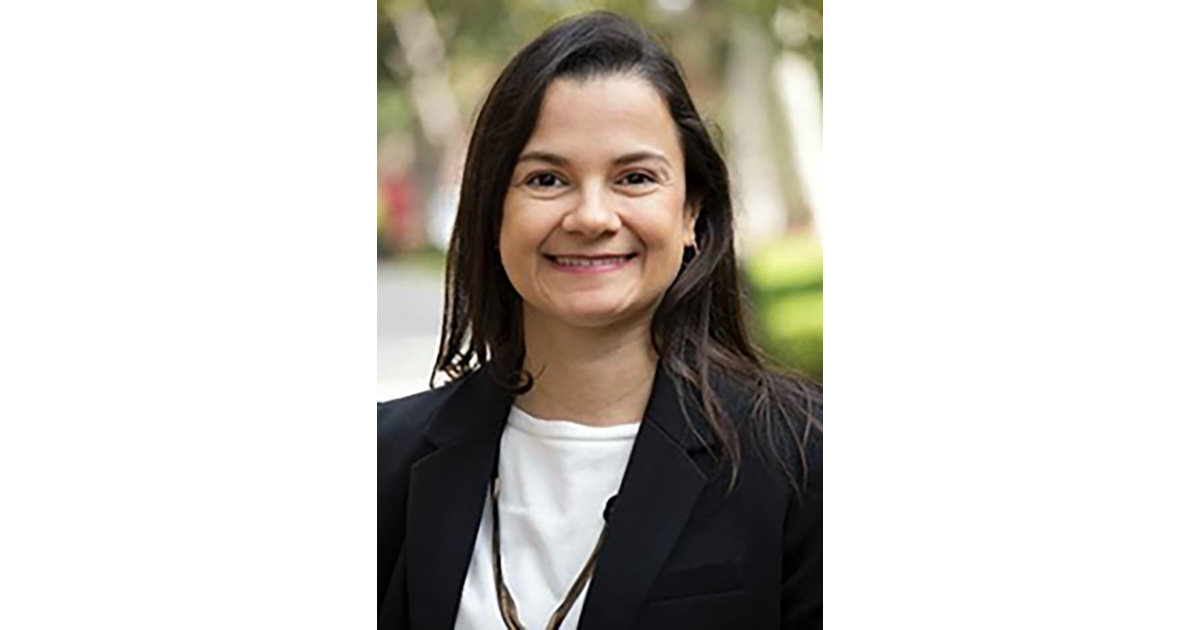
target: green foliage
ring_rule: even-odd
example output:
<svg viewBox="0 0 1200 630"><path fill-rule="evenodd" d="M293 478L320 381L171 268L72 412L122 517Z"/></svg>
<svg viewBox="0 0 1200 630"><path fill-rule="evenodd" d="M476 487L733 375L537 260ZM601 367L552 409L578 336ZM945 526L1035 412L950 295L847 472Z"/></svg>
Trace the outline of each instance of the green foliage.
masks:
<svg viewBox="0 0 1200 630"><path fill-rule="evenodd" d="M745 268L756 318L756 339L772 358L787 366L818 378L823 375L823 265L820 244L811 237L791 236L763 247L746 264Z"/></svg>
<svg viewBox="0 0 1200 630"><path fill-rule="evenodd" d="M396 131L402 133L411 134L416 123L412 105L404 87L399 87L380 82L377 91L377 137L382 138L387 132Z"/></svg>

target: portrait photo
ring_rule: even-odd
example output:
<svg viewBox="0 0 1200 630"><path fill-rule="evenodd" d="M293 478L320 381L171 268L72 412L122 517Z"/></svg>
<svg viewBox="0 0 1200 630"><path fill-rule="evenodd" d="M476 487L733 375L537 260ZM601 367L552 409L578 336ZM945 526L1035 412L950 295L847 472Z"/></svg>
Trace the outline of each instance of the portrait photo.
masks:
<svg viewBox="0 0 1200 630"><path fill-rule="evenodd" d="M380 628L819 628L822 624L822 491L821 4L809 2L751 5L656 1L581 8L532 3L381 3L379 17L378 102L378 613Z"/></svg>

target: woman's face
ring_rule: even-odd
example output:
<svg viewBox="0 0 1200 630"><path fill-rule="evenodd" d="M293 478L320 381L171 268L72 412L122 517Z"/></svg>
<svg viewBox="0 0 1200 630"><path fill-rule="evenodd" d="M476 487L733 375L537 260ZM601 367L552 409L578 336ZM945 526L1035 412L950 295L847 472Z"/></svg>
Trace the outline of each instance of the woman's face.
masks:
<svg viewBox="0 0 1200 630"><path fill-rule="evenodd" d="M524 300L527 320L550 319L576 326L604 326L650 315L679 272L685 244L694 242L695 209L686 204L684 161L676 127L661 96L644 78L628 75L613 75L588 79L557 79L548 87L533 134L519 157L505 198L499 243L502 264L511 283Z"/></svg>

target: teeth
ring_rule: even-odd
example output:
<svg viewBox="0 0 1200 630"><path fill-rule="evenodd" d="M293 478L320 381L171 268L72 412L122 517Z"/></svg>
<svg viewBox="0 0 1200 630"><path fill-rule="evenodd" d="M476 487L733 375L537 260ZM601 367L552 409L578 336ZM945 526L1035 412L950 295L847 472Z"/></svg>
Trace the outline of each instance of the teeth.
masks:
<svg viewBox="0 0 1200 630"><path fill-rule="evenodd" d="M554 257L555 262L564 266L583 267L593 267L619 264L625 260L625 257L619 257L598 258L592 259L586 258Z"/></svg>

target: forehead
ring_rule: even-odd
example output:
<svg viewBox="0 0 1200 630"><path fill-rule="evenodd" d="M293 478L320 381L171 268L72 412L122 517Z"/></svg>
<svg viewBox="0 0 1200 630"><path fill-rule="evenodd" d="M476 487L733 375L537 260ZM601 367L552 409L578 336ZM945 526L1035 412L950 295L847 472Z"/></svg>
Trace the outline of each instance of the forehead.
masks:
<svg viewBox="0 0 1200 630"><path fill-rule="evenodd" d="M674 123L664 100L656 89L644 78L631 75L608 75L584 79L556 79L548 86L534 131L525 147L525 151L547 151L564 155L572 160L603 159L638 150L652 150L662 153L675 164L682 163L682 151Z"/></svg>

